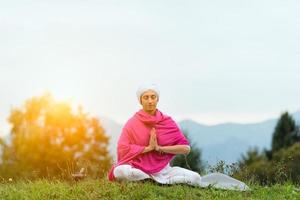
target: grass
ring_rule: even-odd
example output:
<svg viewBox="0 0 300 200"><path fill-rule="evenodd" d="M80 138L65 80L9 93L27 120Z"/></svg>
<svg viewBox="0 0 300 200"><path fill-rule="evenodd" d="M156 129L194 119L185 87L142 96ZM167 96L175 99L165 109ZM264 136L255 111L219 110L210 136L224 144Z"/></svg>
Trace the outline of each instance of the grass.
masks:
<svg viewBox="0 0 300 200"><path fill-rule="evenodd" d="M250 185L251 191L244 192L220 190L209 188L199 188L186 185L160 185L156 183L148 181L143 182L115 183L108 182L106 179L100 179L98 180L87 180L76 182L68 182L44 180L28 181L4 181L0 183L0 199L19 200L25 200L30 199L37 200L56 199L54 200L65 199L71 200L98 199L127 199L132 200L149 199L153 199L157 200L162 199L180 199L184 200L201 199L228 199L232 200L239 199L262 199L267 200L282 199L300 199L300 189L289 183L281 185L275 185L271 187L265 187L253 185Z"/></svg>

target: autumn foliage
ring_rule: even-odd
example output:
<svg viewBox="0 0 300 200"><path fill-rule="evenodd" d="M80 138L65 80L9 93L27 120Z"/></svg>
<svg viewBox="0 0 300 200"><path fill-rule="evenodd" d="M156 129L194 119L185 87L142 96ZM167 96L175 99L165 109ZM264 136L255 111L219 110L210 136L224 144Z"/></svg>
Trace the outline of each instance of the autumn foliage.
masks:
<svg viewBox="0 0 300 200"><path fill-rule="evenodd" d="M23 106L12 109L8 120L11 125L9 142L2 143L2 152L1 177L51 178L49 177L66 178L70 178L70 174L78 170L84 166L87 170L88 176L95 177L99 177L104 176L111 164L111 158L108 151L108 146L109 138L106 134L98 119L90 116L84 112L81 106L75 109L67 102L55 101L51 94L45 94L45 95L28 99Z"/></svg>

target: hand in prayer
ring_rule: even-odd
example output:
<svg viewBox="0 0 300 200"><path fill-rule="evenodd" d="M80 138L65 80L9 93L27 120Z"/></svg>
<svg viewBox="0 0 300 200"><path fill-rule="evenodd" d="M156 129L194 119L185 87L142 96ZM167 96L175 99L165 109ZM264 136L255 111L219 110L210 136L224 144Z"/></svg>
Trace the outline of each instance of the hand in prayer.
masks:
<svg viewBox="0 0 300 200"><path fill-rule="evenodd" d="M153 127L150 132L150 136L149 145L144 149L143 153L144 153L154 150L162 154L163 153L165 153L160 149L162 148L158 145L157 140L156 131L154 127Z"/></svg>
<svg viewBox="0 0 300 200"><path fill-rule="evenodd" d="M156 147L157 145L156 131L155 128L152 128L150 132L150 138L149 145L153 151Z"/></svg>
<svg viewBox="0 0 300 200"><path fill-rule="evenodd" d="M157 142L157 139L156 132L155 128L152 128L150 133L152 138L152 142L154 146L153 150L154 150L160 153L160 154L164 153L161 149ZM151 141L151 138L150 139Z"/></svg>
<svg viewBox="0 0 300 200"><path fill-rule="evenodd" d="M141 153L146 153L150 151L154 150L158 147L155 146L159 146L157 144L156 132L155 128L152 128L150 132L150 137L148 146L144 148L143 152Z"/></svg>

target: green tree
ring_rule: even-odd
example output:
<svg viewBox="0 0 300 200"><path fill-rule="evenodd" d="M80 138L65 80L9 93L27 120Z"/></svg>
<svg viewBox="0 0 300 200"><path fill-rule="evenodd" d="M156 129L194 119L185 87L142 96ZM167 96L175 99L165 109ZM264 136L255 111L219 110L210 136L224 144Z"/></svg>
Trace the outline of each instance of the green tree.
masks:
<svg viewBox="0 0 300 200"><path fill-rule="evenodd" d="M276 125L275 129L273 133L272 142L272 146L270 150L264 149L261 154L257 149L249 149L246 155L242 155L242 158L239 162L239 166L238 170L234 173L234 177L246 181L253 181L262 185L269 184L282 183L287 181L291 181L295 183L300 183L299 174L300 176L300 152L299 154L300 146L300 135L299 128L292 117L288 112L281 113L281 115Z"/></svg>
<svg viewBox="0 0 300 200"><path fill-rule="evenodd" d="M184 134L190 142L190 145L191 149L189 154L188 155L184 155L180 154L175 156L171 163L172 166L177 166L192 170L197 172L200 173L203 171L204 167L202 163L203 163L201 159L201 151L191 140L188 136L188 134L185 130L184 132Z"/></svg>
<svg viewBox="0 0 300 200"><path fill-rule="evenodd" d="M300 141L299 129L296 125L295 120L290 116L288 112L284 112L279 119L275 128L272 139L272 154L282 148L286 148L290 146L291 146L298 141Z"/></svg>
<svg viewBox="0 0 300 200"><path fill-rule="evenodd" d="M37 177L58 177L63 178L70 177L70 174L82 167L87 168L87 174L93 177L98 176L103 176L111 164L111 158L108 152L108 145L109 139L106 135L97 118L89 116L87 113L84 113L81 106L74 110L67 102L61 102L55 101L49 93L39 97L34 97L26 101L22 107L12 109L8 120L11 125L10 140L9 144L2 144L2 176L8 176L15 177L15 176L32 178Z"/></svg>

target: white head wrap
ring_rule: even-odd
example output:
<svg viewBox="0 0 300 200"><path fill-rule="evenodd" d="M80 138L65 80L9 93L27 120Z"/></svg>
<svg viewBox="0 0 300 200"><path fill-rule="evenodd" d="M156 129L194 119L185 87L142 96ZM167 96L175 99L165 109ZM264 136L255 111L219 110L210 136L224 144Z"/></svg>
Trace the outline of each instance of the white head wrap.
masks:
<svg viewBox="0 0 300 200"><path fill-rule="evenodd" d="M140 102L140 99L143 93L149 90L153 90L157 95L159 98L160 92L157 85L153 83L145 83L147 84L140 85L138 89L137 90L136 94L139 102Z"/></svg>

